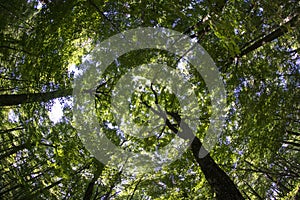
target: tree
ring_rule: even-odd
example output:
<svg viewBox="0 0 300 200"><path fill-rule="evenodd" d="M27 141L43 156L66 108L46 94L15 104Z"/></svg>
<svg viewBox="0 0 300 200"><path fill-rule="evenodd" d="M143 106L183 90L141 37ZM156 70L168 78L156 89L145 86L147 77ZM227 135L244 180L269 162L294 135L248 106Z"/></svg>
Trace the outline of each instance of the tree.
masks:
<svg viewBox="0 0 300 200"><path fill-rule="evenodd" d="M281 2L276 0L271 2L263 1L254 2L248 1L183 1L153 2L135 1L125 2L82 0L74 1L44 1L38 7L39 1L11 1L1 2L0 60L1 84L0 94L1 118L0 140L1 144L1 170L0 195L2 199L70 199L125 199L175 198L202 199L214 198L221 199L276 199L296 199L299 194L299 105L296 101L299 97L299 33L296 28L299 24L299 4L294 1ZM72 125L72 106L66 102L72 93L72 85L73 75L67 72L71 65L81 63L81 58L92 49L98 41L102 41L117 33L140 26L145 27L159 26L173 29L186 34L200 43L213 58L222 74L226 86L228 106L228 115L224 132L214 150L204 158L199 158L198 154L205 131L209 125L210 109L210 98L203 79L190 67L188 71L190 83L194 85L201 110L200 116L196 116L200 124L190 150L184 153L181 158L160 169L153 169L153 173L140 175L129 174L121 169L106 168L86 150ZM103 78L107 82L97 89L96 102L99 119L107 135L113 142L121 147L134 150L140 148L151 150L158 145L166 145L176 135L185 137L178 133L180 123L184 117L180 115L178 99L160 85L149 86L142 92L134 94L132 104L137 105L131 111L137 123L147 123L147 115L143 114L151 110L160 111L152 104L157 101L161 107L167 111L166 125L163 136L150 137L143 140L128 136L124 138L117 134L117 129L108 127L104 122L116 123L109 112L109 102L112 90L118 81L127 71L143 63L160 62L169 63L175 70L174 56L162 51L144 50L129 53L119 58L117 63L112 63ZM54 98L59 98L64 106L64 115L61 121L55 124L50 120L48 115ZM189 133L189 127L182 132Z"/></svg>

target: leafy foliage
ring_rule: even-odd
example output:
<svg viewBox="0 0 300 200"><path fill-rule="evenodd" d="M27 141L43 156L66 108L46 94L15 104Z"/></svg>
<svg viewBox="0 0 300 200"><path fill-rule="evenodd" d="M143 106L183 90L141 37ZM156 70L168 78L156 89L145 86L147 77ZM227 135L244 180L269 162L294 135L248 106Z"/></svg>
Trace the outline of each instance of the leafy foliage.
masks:
<svg viewBox="0 0 300 200"><path fill-rule="evenodd" d="M0 199L212 199L217 197L217 193L204 171L200 169L190 149L178 159L169 165L145 174L130 174L124 170L108 168L98 161L85 149L72 124L72 106L69 92L60 92L58 96L50 95L56 91L68 91L72 88L73 74L70 69L75 66L78 70L83 57L91 51L96 43L104 40L119 32L138 27L163 27L170 28L188 35L203 46L216 62L226 86L228 115L226 119L226 125L217 145L210 154L221 169L225 171L245 198L252 199L299 199L300 184L299 179L300 169L299 88L300 63L299 48L299 1L221 1L196 0L188 1L143 1L49 0L45 1L29 0L13 0L0 2L0 117L1 121L0 134ZM111 64L103 75L103 85L99 85L95 99L99 122L109 139L122 148L134 151L146 150L153 151L168 144L176 136L169 126L158 126L154 135L143 139L127 135L119 130L111 112L111 93L120 78L129 71L145 63L164 63L179 71L178 58L163 51L148 49L131 52L118 58L117 62ZM167 112L172 125L179 130L179 125L174 113L181 114L178 98L162 84L150 84L131 95L130 113L136 124L147 125L152 108L158 103ZM190 92L195 92L201 112L198 116L186 116L194 119L199 124L196 135L202 140L209 125L210 109L210 95L202 78L188 62L182 75L193 87ZM57 97L63 106L63 115L59 122L53 122L48 115ZM25 93L27 98L20 98L17 105L6 105L10 98ZM50 94L45 99L37 98L29 98L36 93Z"/></svg>

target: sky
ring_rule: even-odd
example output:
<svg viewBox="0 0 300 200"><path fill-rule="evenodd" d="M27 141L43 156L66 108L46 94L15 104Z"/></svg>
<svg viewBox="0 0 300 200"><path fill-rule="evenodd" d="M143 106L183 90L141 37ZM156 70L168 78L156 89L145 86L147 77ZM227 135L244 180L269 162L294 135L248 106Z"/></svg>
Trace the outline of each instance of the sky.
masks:
<svg viewBox="0 0 300 200"><path fill-rule="evenodd" d="M51 110L49 113L50 120L54 122L54 123L58 123L61 119L63 116L63 106L60 102L58 98L54 100L54 104L52 105ZM74 73L75 76L80 72L77 68L76 70L76 65L72 65L74 64L70 65L68 70L69 74ZM71 99L66 101L66 102L69 106L73 100L72 97Z"/></svg>
<svg viewBox="0 0 300 200"><path fill-rule="evenodd" d="M63 114L63 107L57 98L56 100L55 98L53 106L51 107L51 111L49 112L49 116L52 122L53 121L54 123L58 123L61 118L62 118Z"/></svg>

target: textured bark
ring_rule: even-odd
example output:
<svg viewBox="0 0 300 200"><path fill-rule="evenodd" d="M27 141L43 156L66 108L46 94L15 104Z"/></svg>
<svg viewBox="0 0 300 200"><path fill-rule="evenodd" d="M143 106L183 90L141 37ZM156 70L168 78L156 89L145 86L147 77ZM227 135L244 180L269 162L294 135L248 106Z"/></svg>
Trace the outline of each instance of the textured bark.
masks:
<svg viewBox="0 0 300 200"><path fill-rule="evenodd" d="M209 184L216 194L217 200L243 200L244 198L240 192L237 187L227 174L222 170L205 149L202 144L199 138L194 135L192 131L189 127L185 122L181 120L179 115L168 113L176 120L182 129L182 131L178 131L178 128L173 126L167 118L166 121L166 125L181 138L187 140L187 139L192 140L191 147L193 155L200 167L205 176L205 177Z"/></svg>
<svg viewBox="0 0 300 200"><path fill-rule="evenodd" d="M176 135L185 140L192 140L191 147L193 155L200 167L205 176L205 177L209 184L216 194L218 200L240 200L244 199L242 195L234 183L230 178L218 165L204 148L199 138L195 136L193 132L190 128L187 123L183 121L178 113L167 112L167 113L163 112L161 108L157 106L158 110L156 110L146 103L142 101L143 104L148 107L151 111L165 119L166 124ZM177 123L177 125L170 122L167 115L171 116ZM151 86L151 88L155 96L155 102L158 103L157 94ZM182 130L178 130L179 124L181 129ZM201 157L198 155L202 155Z"/></svg>
<svg viewBox="0 0 300 200"><path fill-rule="evenodd" d="M240 200L244 199L242 195L234 183L230 178L218 165L209 154L202 144L199 138L194 135L192 131L186 123L182 121L181 124L182 131L177 133L178 136L184 139L192 139L191 147L193 155L200 167L205 176L205 177L209 184L216 194L217 200Z"/></svg>
<svg viewBox="0 0 300 200"><path fill-rule="evenodd" d="M199 165L206 178L206 179L216 194L217 199L220 200L240 200L244 199L242 195L228 175L224 172L212 158L208 153L204 158L199 158L199 153L202 146L202 144L199 138L195 137L191 145L192 151L195 159ZM200 151L205 151L204 149Z"/></svg>

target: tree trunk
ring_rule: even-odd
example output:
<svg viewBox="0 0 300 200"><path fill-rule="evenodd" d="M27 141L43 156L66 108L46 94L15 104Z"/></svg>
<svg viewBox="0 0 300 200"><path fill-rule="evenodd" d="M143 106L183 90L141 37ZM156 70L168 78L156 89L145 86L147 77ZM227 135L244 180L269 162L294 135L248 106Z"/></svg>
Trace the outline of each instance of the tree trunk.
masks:
<svg viewBox="0 0 300 200"><path fill-rule="evenodd" d="M102 173L104 166L104 164L103 164L95 158L94 157L93 161L97 168L91 181L88 185L88 186L85 191L85 194L83 200L90 200L92 196L94 187L96 182Z"/></svg>
<svg viewBox="0 0 300 200"><path fill-rule="evenodd" d="M180 126L182 129L182 131L178 131L178 128L170 122L168 118L166 118L166 125L176 134L181 138L187 140L192 140L191 147L193 155L200 167L205 176L206 179L213 190L216 194L217 200L243 200L244 198L234 183L230 178L218 165L212 158L207 151L203 146L199 138L194 135L193 132L185 122L181 120L180 114L173 113L168 113ZM163 114L153 109L152 110L159 115ZM203 155L200 158L201 153Z"/></svg>
<svg viewBox="0 0 300 200"><path fill-rule="evenodd" d="M204 174L206 179L213 190L216 194L217 200L240 200L244 199L242 195L234 183L230 178L218 165L209 154L205 148L203 147L202 143L199 138L194 135L192 131L187 124L179 119L181 123L182 132L176 132L178 136L184 139L192 139L191 148L194 157L201 169ZM167 125L170 125L168 118L167 120ZM200 155L204 155L201 158ZM174 130L174 126L172 129ZM178 116L175 117L178 118Z"/></svg>
<svg viewBox="0 0 300 200"><path fill-rule="evenodd" d="M195 137L191 145L192 151L195 159L199 165L206 178L206 179L216 194L217 199L220 200L240 200L244 199L242 195L228 175L224 172L212 158L208 153L204 158L199 158L199 153L202 146L202 144L199 138Z"/></svg>
<svg viewBox="0 0 300 200"><path fill-rule="evenodd" d="M72 93L73 89L64 89L66 90L61 89L63 90L51 91L53 92L38 93L18 94L8 94L0 95L0 106L12 106L26 103L39 102L46 102L52 100L56 98L69 96L73 94Z"/></svg>

